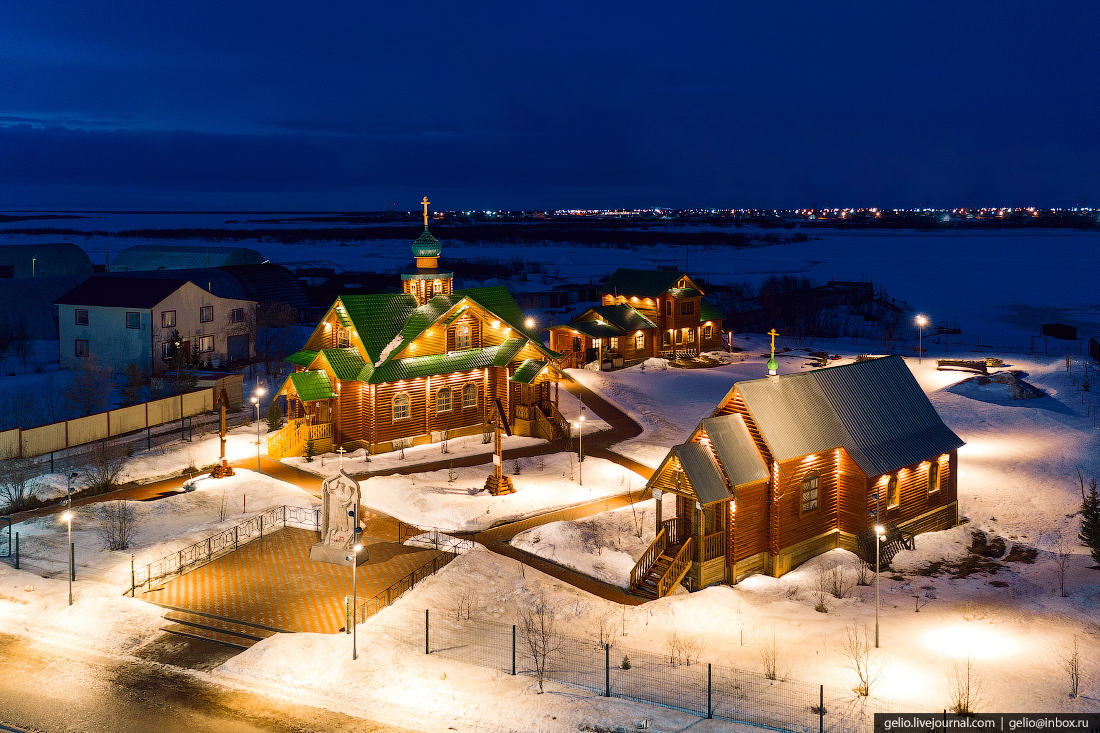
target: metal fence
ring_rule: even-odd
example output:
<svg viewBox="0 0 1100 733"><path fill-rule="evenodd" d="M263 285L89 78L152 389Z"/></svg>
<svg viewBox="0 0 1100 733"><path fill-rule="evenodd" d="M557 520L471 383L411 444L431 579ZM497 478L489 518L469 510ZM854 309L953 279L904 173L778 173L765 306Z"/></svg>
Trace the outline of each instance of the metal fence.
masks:
<svg viewBox="0 0 1100 733"><path fill-rule="evenodd" d="M264 533L289 526L320 531L320 509L282 505L271 508L242 522L152 562L136 567L133 575L131 592L164 578L178 576L207 564L233 551L253 539L262 539Z"/></svg>
<svg viewBox="0 0 1100 733"><path fill-rule="evenodd" d="M872 730L874 713L929 713L937 711L908 703L860 696L849 690L791 680L769 680L762 674L719 665L656 654L558 633L551 642L544 673L544 679L610 697L616 697L683 711L704 718L713 718L796 733L866 733ZM517 675L536 676L535 660L521 627L465 617L459 610L449 612L396 608L371 622L373 629L385 632L395 640L424 653Z"/></svg>
<svg viewBox="0 0 1100 733"><path fill-rule="evenodd" d="M400 522L398 543L403 544L410 540L416 545L435 550L445 554L436 556L390 586L374 596L360 601L357 606L358 618L366 618L391 605L406 592L425 579L439 571L459 555L473 548L475 543L471 536L453 535L443 530L420 528Z"/></svg>

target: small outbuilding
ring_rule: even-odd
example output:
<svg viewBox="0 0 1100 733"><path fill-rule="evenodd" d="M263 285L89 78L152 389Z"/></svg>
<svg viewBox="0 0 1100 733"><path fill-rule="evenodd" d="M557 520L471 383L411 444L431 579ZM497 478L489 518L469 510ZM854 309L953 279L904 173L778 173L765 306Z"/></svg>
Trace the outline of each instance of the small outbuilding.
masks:
<svg viewBox="0 0 1100 733"><path fill-rule="evenodd" d="M111 272L170 270L205 268L240 265L257 265L268 261L261 253L251 249L239 247L223 247L196 245L134 245L118 253L111 264Z"/></svg>
<svg viewBox="0 0 1100 733"><path fill-rule="evenodd" d="M93 268L89 257L85 251L75 244L68 242L58 243L24 244L0 245L0 278L20 278L92 274Z"/></svg>

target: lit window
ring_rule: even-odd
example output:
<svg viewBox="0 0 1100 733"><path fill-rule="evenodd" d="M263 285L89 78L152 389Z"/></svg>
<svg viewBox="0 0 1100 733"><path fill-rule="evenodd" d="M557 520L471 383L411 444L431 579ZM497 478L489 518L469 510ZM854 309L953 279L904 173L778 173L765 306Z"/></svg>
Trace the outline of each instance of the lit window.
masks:
<svg viewBox="0 0 1100 733"><path fill-rule="evenodd" d="M131 329L136 329L140 328L140 313L136 312L127 312L125 315L125 320L126 328Z"/></svg>
<svg viewBox="0 0 1100 733"><path fill-rule="evenodd" d="M671 336L669 332L665 331L662 335L662 340L663 346L669 346L671 343Z"/></svg>
<svg viewBox="0 0 1100 733"><path fill-rule="evenodd" d="M75 355L78 357L89 357L89 344L88 340L79 340L75 340Z"/></svg>
<svg viewBox="0 0 1100 733"><path fill-rule="evenodd" d="M804 478L802 482L802 511L805 512L814 510L818 508L819 490L819 475L816 473L811 473Z"/></svg>
<svg viewBox="0 0 1100 733"><path fill-rule="evenodd" d="M213 322L213 310L212 306L205 306L200 308L200 322Z"/></svg>
<svg viewBox="0 0 1100 733"><path fill-rule="evenodd" d="M350 333L348 329L339 328L336 332L336 346L339 348L346 348L350 347Z"/></svg>
<svg viewBox="0 0 1100 733"><path fill-rule="evenodd" d="M174 311L165 311L161 313L162 328L173 327L176 325L176 312Z"/></svg>
<svg viewBox="0 0 1100 733"><path fill-rule="evenodd" d="M928 476L928 491L930 494L938 491L940 487L940 466L938 461L934 461L929 465Z"/></svg>
<svg viewBox="0 0 1100 733"><path fill-rule="evenodd" d="M635 337L635 351L644 351L645 347L645 334L637 334Z"/></svg>
<svg viewBox="0 0 1100 733"><path fill-rule="evenodd" d="M618 337L611 337L609 341L610 341L610 351L614 352L618 352L619 348L619 341Z"/></svg>
<svg viewBox="0 0 1100 733"><path fill-rule="evenodd" d="M448 388L442 388L437 394L437 413L448 412L452 410L452 391Z"/></svg>
<svg viewBox="0 0 1100 733"><path fill-rule="evenodd" d="M578 336L574 336L572 344L572 352L580 352L583 348L582 339Z"/></svg>
<svg viewBox="0 0 1100 733"><path fill-rule="evenodd" d="M236 308L231 310L230 315L230 319L231 323L239 323L243 322L244 318L244 308Z"/></svg>
<svg viewBox="0 0 1100 733"><path fill-rule="evenodd" d="M84 309L75 309L75 325L87 326L89 322L88 310Z"/></svg>
<svg viewBox="0 0 1100 733"><path fill-rule="evenodd" d="M692 327L684 330L686 343L694 343L695 339L695 331Z"/></svg>
<svg viewBox="0 0 1100 733"><path fill-rule="evenodd" d="M471 348L471 331L469 326L463 325L456 330L455 347L456 350L462 350Z"/></svg>
<svg viewBox="0 0 1100 733"><path fill-rule="evenodd" d="M478 389L476 384L472 383L468 383L462 388L463 409L476 407L477 405Z"/></svg>
<svg viewBox="0 0 1100 733"><path fill-rule="evenodd" d="M408 419L410 416L410 399L409 394L403 392L395 396L392 403L393 421Z"/></svg>
<svg viewBox="0 0 1100 733"><path fill-rule="evenodd" d="M214 336L204 336L199 338L199 349L200 353L214 352Z"/></svg>
<svg viewBox="0 0 1100 733"><path fill-rule="evenodd" d="M898 506L899 502L898 480L897 476L890 476L888 480L886 493L887 499L887 509Z"/></svg>
<svg viewBox="0 0 1100 733"><path fill-rule="evenodd" d="M713 326L710 324L706 324L704 327L704 339L709 340L713 337Z"/></svg>
<svg viewBox="0 0 1100 733"><path fill-rule="evenodd" d="M683 331L678 329L675 333L675 341L677 345L682 344L683 340Z"/></svg>

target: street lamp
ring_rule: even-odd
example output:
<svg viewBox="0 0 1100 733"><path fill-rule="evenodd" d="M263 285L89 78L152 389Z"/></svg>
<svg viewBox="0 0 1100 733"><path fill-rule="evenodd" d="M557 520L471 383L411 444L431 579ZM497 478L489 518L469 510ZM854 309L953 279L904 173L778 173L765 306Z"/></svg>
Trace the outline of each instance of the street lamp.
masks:
<svg viewBox="0 0 1100 733"><path fill-rule="evenodd" d="M261 472L260 459L260 439L259 404L259 397L263 396L267 391L261 387L257 387L251 400L255 408L256 421L257 439L256 443L257 447L257 473Z"/></svg>
<svg viewBox="0 0 1100 733"><path fill-rule="evenodd" d="M574 423L574 427L578 430L578 457L579 485L583 486L583 463L584 459L583 444L583 424L586 419L586 409L582 401L580 404L580 412L578 422Z"/></svg>
<svg viewBox="0 0 1100 733"><path fill-rule="evenodd" d="M885 538L884 534L885 530L882 525L875 525L874 529L876 537L876 569L875 584L876 600L875 647L879 649L879 622L880 600L879 571L880 571L880 551L881 543Z"/></svg>
<svg viewBox="0 0 1100 733"><path fill-rule="evenodd" d="M355 544L353 548L353 554L345 558L351 563L353 584L352 619L353 653L353 660L357 659L356 631L357 619L357 595L356 572L358 556L359 552L363 549L363 545L359 544Z"/></svg>
<svg viewBox="0 0 1100 733"><path fill-rule="evenodd" d="M69 575L69 586L68 603L71 607L73 603L72 585L73 571L73 565L74 555L71 537L71 529L72 511L68 510L62 514L62 520L67 522L68 526L68 533Z"/></svg>
<svg viewBox="0 0 1100 733"><path fill-rule="evenodd" d="M922 355L923 351L922 346L922 334L923 328L927 323L927 318L921 314L916 317L916 322L918 326L918 363L922 363Z"/></svg>

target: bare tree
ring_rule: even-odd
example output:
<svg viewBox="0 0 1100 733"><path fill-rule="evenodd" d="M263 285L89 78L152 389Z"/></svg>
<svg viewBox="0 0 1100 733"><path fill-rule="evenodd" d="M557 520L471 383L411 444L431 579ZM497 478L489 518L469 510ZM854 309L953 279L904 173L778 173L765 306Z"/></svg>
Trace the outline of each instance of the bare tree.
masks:
<svg viewBox="0 0 1100 733"><path fill-rule="evenodd" d="M702 639L696 635L686 634L682 635L676 631L666 633L666 652L669 657L671 666L683 665L688 666L697 662L702 650L703 644Z"/></svg>
<svg viewBox="0 0 1100 733"><path fill-rule="evenodd" d="M596 620L596 625L591 634L595 648L602 651L607 646L613 646L618 624L618 620L609 612L598 616Z"/></svg>
<svg viewBox="0 0 1100 733"><path fill-rule="evenodd" d="M598 519L594 517L587 519L577 521L577 526L580 531L583 544L586 551L590 552L595 551L595 554L602 556L602 550L606 542L603 534L602 527Z"/></svg>
<svg viewBox="0 0 1100 733"><path fill-rule="evenodd" d="M1068 596L1066 589L1066 578L1072 556L1072 547L1069 541L1065 538L1061 532L1058 532L1051 546L1051 551L1054 558L1056 573L1059 581L1060 595L1064 598Z"/></svg>
<svg viewBox="0 0 1100 733"><path fill-rule="evenodd" d="M863 697L869 695L872 687L883 675L886 666L874 644L874 638L866 624L858 625L853 623L845 627L845 635L838 645L838 650L845 666L856 674L860 684L853 690Z"/></svg>
<svg viewBox="0 0 1100 733"><path fill-rule="evenodd" d="M455 599L455 605L456 621L466 620L470 620L472 615L473 601L473 596L468 590L462 590Z"/></svg>
<svg viewBox="0 0 1100 733"><path fill-rule="evenodd" d="M981 676L973 665L969 657L953 660L945 681L949 703L948 709L958 715L976 713L985 702L984 693L984 682Z"/></svg>
<svg viewBox="0 0 1100 733"><path fill-rule="evenodd" d="M1074 636L1070 645L1069 645L1060 659L1063 669L1066 671L1070 685L1070 696L1074 698L1079 697L1081 674L1081 662L1080 647L1078 637Z"/></svg>
<svg viewBox="0 0 1100 733"><path fill-rule="evenodd" d="M136 532L136 512L132 502L124 501L104 502L96 508L96 513L99 520L101 533L108 550L123 550L128 549Z"/></svg>
<svg viewBox="0 0 1100 733"><path fill-rule="evenodd" d="M843 599L850 595L852 588L852 581L849 577L844 567L837 565L829 572L829 590L832 596L838 599Z"/></svg>
<svg viewBox="0 0 1100 733"><path fill-rule="evenodd" d="M873 577L873 572L871 564L861 558L860 558L857 570L856 582L858 586L868 586L871 584Z"/></svg>
<svg viewBox="0 0 1100 733"><path fill-rule="evenodd" d="M769 631L759 637L757 654L763 668L765 677L770 680L780 680L784 675L780 667L780 641L776 631L773 626Z"/></svg>
<svg viewBox="0 0 1100 733"><path fill-rule="evenodd" d="M61 389L62 394L74 407L74 411L88 415L104 410L109 403L113 388L110 372L100 367L93 356L79 361L73 369L70 383Z"/></svg>
<svg viewBox="0 0 1100 733"><path fill-rule="evenodd" d="M3 499L6 513L13 513L29 507L34 502L40 481L38 473L31 459L11 457L0 461L0 499Z"/></svg>
<svg viewBox="0 0 1100 733"><path fill-rule="evenodd" d="M544 691L544 683L546 672L550 658L560 652L562 645L562 637L556 627L554 610L550 606L545 594L541 592L520 611L520 626L521 638L534 666L540 694Z"/></svg>
<svg viewBox="0 0 1100 733"><path fill-rule="evenodd" d="M119 487L119 479L128 459L125 448L121 445L100 441L93 448L89 454L88 461L84 471L88 488L95 494L105 493Z"/></svg>
<svg viewBox="0 0 1100 733"><path fill-rule="evenodd" d="M827 599L830 595L830 591L832 583L831 572L823 566L819 566L815 573L812 595L815 601L815 610L822 613L828 613Z"/></svg>
<svg viewBox="0 0 1100 733"><path fill-rule="evenodd" d="M256 310L256 350L264 362L266 374L277 379L283 374L283 360L292 346L293 330L299 319L298 311L293 307L285 303L266 301L258 304Z"/></svg>
<svg viewBox="0 0 1100 733"><path fill-rule="evenodd" d="M14 324L12 331L12 342L10 347L13 354L21 360L23 365L24 374L28 373L28 360L30 356L34 351L34 342L26 321L22 319L17 319Z"/></svg>

